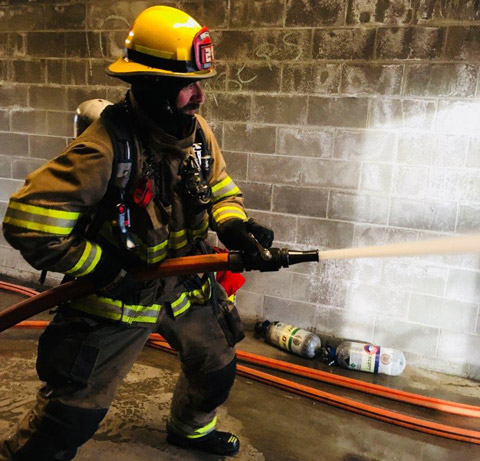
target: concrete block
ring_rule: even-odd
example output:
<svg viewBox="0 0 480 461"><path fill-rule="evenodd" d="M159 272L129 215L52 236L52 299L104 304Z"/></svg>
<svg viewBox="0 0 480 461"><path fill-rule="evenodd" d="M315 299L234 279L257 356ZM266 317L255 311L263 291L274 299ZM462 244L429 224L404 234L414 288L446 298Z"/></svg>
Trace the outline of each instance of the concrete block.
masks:
<svg viewBox="0 0 480 461"><path fill-rule="evenodd" d="M441 331L438 348L438 356L445 360L450 360L456 362L467 363L473 365L480 365L480 355L478 352L480 349L480 335L466 334L455 332Z"/></svg>
<svg viewBox="0 0 480 461"><path fill-rule="evenodd" d="M264 318L264 295L262 294L250 292L243 289L240 289L237 293L236 301L236 305L240 315L244 320L250 318L254 319L259 320Z"/></svg>
<svg viewBox="0 0 480 461"><path fill-rule="evenodd" d="M18 86L14 84L6 83L2 83L2 89L0 92L0 106L4 109L8 107L14 106L27 107L28 89L26 86Z"/></svg>
<svg viewBox="0 0 480 461"><path fill-rule="evenodd" d="M464 302L437 297L416 294L412 294L410 302L410 306L408 314L408 320L413 322L435 327L448 331L463 333L475 333L475 327L478 314L478 304Z"/></svg>
<svg viewBox="0 0 480 461"><path fill-rule="evenodd" d="M274 186L273 189L272 210L278 212L326 218L328 198L328 191L320 189L292 187L288 186Z"/></svg>
<svg viewBox="0 0 480 461"><path fill-rule="evenodd" d="M424 198L427 190L428 172L428 168L424 167L410 166L396 166L394 170L393 189L393 194L397 196L421 199Z"/></svg>
<svg viewBox="0 0 480 461"><path fill-rule="evenodd" d="M305 158L303 164L303 183L308 186L325 187L334 187L350 189L357 189L360 175L360 165L356 162L349 162L337 160L325 160L321 159Z"/></svg>
<svg viewBox="0 0 480 461"><path fill-rule="evenodd" d="M478 229L480 229L480 205L476 204L459 204L459 208L457 225L456 230L458 232L478 232Z"/></svg>
<svg viewBox="0 0 480 461"><path fill-rule="evenodd" d="M478 76L478 67L471 64L420 64L406 67L406 77L405 96L432 96L461 97L475 97L476 83Z"/></svg>
<svg viewBox="0 0 480 461"><path fill-rule="evenodd" d="M83 85L87 84L87 62L76 60L47 60L47 82L51 84Z"/></svg>
<svg viewBox="0 0 480 461"><path fill-rule="evenodd" d="M291 299L298 301L305 302L314 303L318 303L319 297L322 290L322 285L320 280L318 276L312 275L296 274L292 274L292 280Z"/></svg>
<svg viewBox="0 0 480 461"><path fill-rule="evenodd" d="M231 61L240 62L252 59L254 47L254 35L251 31L239 30L217 30L214 35L215 51L215 58L221 61Z"/></svg>
<svg viewBox="0 0 480 461"><path fill-rule="evenodd" d="M242 63L238 64L232 64L228 66L228 75L226 80L227 86L227 90L233 92L239 91L246 92L273 92L278 93L280 89L281 69L279 66L269 66L265 64L249 63Z"/></svg>
<svg viewBox="0 0 480 461"><path fill-rule="evenodd" d="M282 26L284 19L284 0L268 0L264 1L252 0L232 0L230 7L230 27L235 28L244 28L248 23L248 27L257 27Z"/></svg>
<svg viewBox="0 0 480 461"><path fill-rule="evenodd" d="M90 60L89 63L87 75L87 80L89 85L113 85L117 82L121 82L119 79L115 79L107 75L105 71L107 67L111 62L111 60Z"/></svg>
<svg viewBox="0 0 480 461"><path fill-rule="evenodd" d="M446 36L446 28L440 27L430 27L422 27L378 28L376 51L377 58L382 59L437 59L441 58Z"/></svg>
<svg viewBox="0 0 480 461"><path fill-rule="evenodd" d="M345 5L341 2L333 2L326 0L292 0L287 2L286 11L286 27L297 26L305 27L312 26L317 27L321 25L344 25Z"/></svg>
<svg viewBox="0 0 480 461"><path fill-rule="evenodd" d="M324 306L329 306L341 309L345 307L349 284L349 282L341 279L331 278L328 276L322 276L318 281L318 303Z"/></svg>
<svg viewBox="0 0 480 461"><path fill-rule="evenodd" d="M453 299L476 303L480 302L480 293L478 289L480 282L480 272L460 269L450 269L446 290L446 296Z"/></svg>
<svg viewBox="0 0 480 461"><path fill-rule="evenodd" d="M438 328L424 326L384 316L377 316L375 324L375 329L373 339L374 343L386 347L390 347L398 349L404 352L410 352L419 354L423 356L434 357L436 356L437 343L440 331Z"/></svg>
<svg viewBox="0 0 480 461"><path fill-rule="evenodd" d="M390 259L385 261L383 265L382 283L388 287L394 287L418 293L428 294L438 296L443 296L447 282L448 268L427 264L419 264L416 262L401 262L397 260Z"/></svg>
<svg viewBox="0 0 480 461"><path fill-rule="evenodd" d="M436 110L436 103L432 101L388 99L376 99L372 101L370 113L369 127L380 128L407 128L426 131L433 129L435 120Z"/></svg>
<svg viewBox="0 0 480 461"><path fill-rule="evenodd" d="M343 67L341 91L344 94L348 94L357 95L362 94L385 95L399 95L401 91L401 87L403 74L403 65L397 65L361 64L348 64Z"/></svg>
<svg viewBox="0 0 480 461"><path fill-rule="evenodd" d="M45 17L44 10L44 6L40 4L28 5L10 5L7 16L7 29L13 31L31 31L44 29L44 23Z"/></svg>
<svg viewBox="0 0 480 461"><path fill-rule="evenodd" d="M20 181L15 179L9 179L5 178L0 180L0 201L8 202L11 195L15 192L22 186L24 181Z"/></svg>
<svg viewBox="0 0 480 461"><path fill-rule="evenodd" d="M10 120L9 111L7 110L0 110L0 131L10 131Z"/></svg>
<svg viewBox="0 0 480 461"><path fill-rule="evenodd" d="M306 157L311 157L330 158L332 154L333 140L333 131L322 131L315 129L302 129L286 127L278 127L278 143L277 154L292 155Z"/></svg>
<svg viewBox="0 0 480 461"><path fill-rule="evenodd" d="M292 125L301 125L305 124L307 116L307 111L306 98L301 96L266 96L253 96L252 115L253 121L263 123L272 123Z"/></svg>
<svg viewBox="0 0 480 461"><path fill-rule="evenodd" d="M66 148L67 144L67 139L64 137L39 136L29 135L29 156L34 157L46 159L50 159L58 155Z"/></svg>
<svg viewBox="0 0 480 461"><path fill-rule="evenodd" d="M374 54L375 36L375 29L370 29L350 28L348 29L314 29L313 36L313 58L324 60L367 60L373 58Z"/></svg>
<svg viewBox="0 0 480 461"><path fill-rule="evenodd" d="M435 130L440 133L469 134L478 132L480 129L480 107L477 102L448 100L439 100L437 120Z"/></svg>
<svg viewBox="0 0 480 461"><path fill-rule="evenodd" d="M30 35L33 33L19 32L21 33L16 32L14 33L9 33L7 40L7 52L9 56L20 57L26 57L27 55L27 36L29 41L31 40ZM30 55L32 53L28 53Z"/></svg>
<svg viewBox="0 0 480 461"><path fill-rule="evenodd" d="M359 312L350 312L346 310L332 309L328 309L327 314L327 320L324 325L321 325L322 333L330 335L336 338L364 341L372 341L373 339L375 320L375 316L371 314L367 313L359 315Z"/></svg>
<svg viewBox="0 0 480 461"><path fill-rule="evenodd" d="M313 330L316 324L317 308L314 303L298 302L277 297L265 296L264 309L264 318L273 321L279 321L299 327Z"/></svg>
<svg viewBox="0 0 480 461"><path fill-rule="evenodd" d="M246 179L248 160L248 154L243 153L239 152L234 152L224 151L222 152L227 165L227 169L228 173L235 182L241 180L245 181Z"/></svg>
<svg viewBox="0 0 480 461"><path fill-rule="evenodd" d="M70 112L66 112L48 111L47 114L47 134L52 136L73 137L73 117Z"/></svg>
<svg viewBox="0 0 480 461"><path fill-rule="evenodd" d="M238 122L246 122L250 121L251 105L251 97L247 95L231 94L224 94L218 93L211 97L204 103L204 110L207 120L233 121Z"/></svg>
<svg viewBox="0 0 480 461"><path fill-rule="evenodd" d="M104 32L90 31L86 31L86 41L88 52L88 58L105 58L108 46L108 39L110 39L111 35Z"/></svg>
<svg viewBox="0 0 480 461"><path fill-rule="evenodd" d="M410 5L409 0L400 0L392 4L385 2L373 2L369 0L352 0L348 6L346 19L346 23L350 25L362 25L367 24L371 25L375 24L380 25L403 25L409 23L417 18L412 16L416 11L413 14Z"/></svg>
<svg viewBox="0 0 480 461"><path fill-rule="evenodd" d="M446 59L477 61L480 59L480 26L475 25L469 26L458 25L456 26L449 27L449 31L445 51L445 55Z"/></svg>
<svg viewBox="0 0 480 461"><path fill-rule="evenodd" d="M480 168L480 136L471 136L466 163L466 167L476 168Z"/></svg>
<svg viewBox="0 0 480 461"><path fill-rule="evenodd" d="M196 0L182 2L180 8L185 11L197 20L201 24L208 24L209 30L228 27L229 15L229 1L225 0L207 1L199 2ZM176 6L175 2L171 1L172 5L169 6ZM164 1L162 5L166 4Z"/></svg>
<svg viewBox="0 0 480 461"><path fill-rule="evenodd" d="M226 123L224 130L224 148L229 150L246 152L267 153L275 153L275 145L276 131L275 127L269 126L259 126L250 124Z"/></svg>
<svg viewBox="0 0 480 461"><path fill-rule="evenodd" d="M5 178L12 178L12 157L7 155L0 155L0 177Z"/></svg>
<svg viewBox="0 0 480 461"><path fill-rule="evenodd" d="M251 154L249 160L247 177L250 181L274 184L300 184L302 173L302 159L293 157L282 157L281 163L278 158L268 155L257 155Z"/></svg>
<svg viewBox="0 0 480 461"><path fill-rule="evenodd" d="M29 32L26 36L26 52L28 56L35 56L36 58L43 57L53 57L62 58L66 56L66 51L65 32ZM71 55L71 50L67 48L70 57Z"/></svg>
<svg viewBox="0 0 480 461"><path fill-rule="evenodd" d="M102 53L102 57L108 59L115 60L123 55L124 42L128 31L128 28L123 31L118 31L104 32L105 48ZM79 52L82 52L81 48L79 48ZM67 38L68 41L68 35Z"/></svg>
<svg viewBox="0 0 480 461"><path fill-rule="evenodd" d="M67 110L67 89L59 87L37 86L29 86L29 96L30 106L35 109L44 110Z"/></svg>
<svg viewBox="0 0 480 461"><path fill-rule="evenodd" d="M78 105L83 102L87 100L96 98L107 99L111 101L118 101L114 98L107 98L107 92L105 88L91 87L86 87L67 87L67 105L66 110L72 112L72 116ZM118 89L118 93L124 96L125 90ZM63 108L58 107L53 109L54 110L59 111Z"/></svg>
<svg viewBox="0 0 480 461"><path fill-rule="evenodd" d="M387 194L390 190L392 182L392 165L372 163L363 163L362 166L360 182L360 190L367 192L375 192Z"/></svg>
<svg viewBox="0 0 480 461"><path fill-rule="evenodd" d="M354 239L353 243L355 247L371 246L376 245L382 245L399 242L416 241L418 238L418 231L415 231L403 229L398 229L391 227L373 226L366 224L356 224Z"/></svg>
<svg viewBox="0 0 480 461"><path fill-rule="evenodd" d="M288 63L283 65L282 84L282 92L291 93L333 94L339 94L341 78L341 67L339 64L327 63L307 64L303 63L299 64L292 64Z"/></svg>
<svg viewBox="0 0 480 461"><path fill-rule="evenodd" d="M316 218L298 218L298 234L297 238L299 242L310 247L324 249L330 249L347 248L352 246L354 226L350 223L323 220Z"/></svg>
<svg viewBox="0 0 480 461"><path fill-rule="evenodd" d="M249 182L237 181L237 186L241 189L243 194L245 198L245 205L249 208L260 210L269 211L271 210L272 196L272 187L270 184Z"/></svg>
<svg viewBox="0 0 480 461"><path fill-rule="evenodd" d="M43 159L35 159L27 157L16 158L12 159L12 178L17 179L21 179L21 180L25 179L28 174L42 166L46 161Z"/></svg>
<svg viewBox="0 0 480 461"><path fill-rule="evenodd" d="M350 312L358 312L362 314L367 313L374 314L378 313L386 316L398 318L406 318L408 308L409 294L403 290L375 285L359 284L355 283L351 287L348 293L345 308Z"/></svg>
<svg viewBox="0 0 480 461"><path fill-rule="evenodd" d="M480 192L480 171L476 170L454 170L446 168L435 168L430 170L427 191L427 196L434 199L447 200L458 200L476 202Z"/></svg>
<svg viewBox="0 0 480 461"><path fill-rule="evenodd" d="M323 127L328 126L354 128L365 128L367 123L368 101L366 98L352 98L354 97L341 98L309 97L308 106L308 116L307 123L310 125L318 125Z"/></svg>
<svg viewBox="0 0 480 461"><path fill-rule="evenodd" d="M121 30L129 27L129 24L133 21L136 16L148 6L154 6L146 4L149 2L139 1L124 1L87 3L87 29L114 30ZM167 0L160 4L170 6L175 6L174 2Z"/></svg>
<svg viewBox="0 0 480 461"><path fill-rule="evenodd" d="M45 27L48 29L84 29L86 24L86 5L79 3L80 4L62 5L45 5Z"/></svg>
<svg viewBox="0 0 480 461"><path fill-rule="evenodd" d="M392 199L391 204L389 223L392 226L434 231L451 232L455 229L456 211L456 203L452 202L445 202L430 200L425 200L419 201L408 199Z"/></svg>
<svg viewBox="0 0 480 461"><path fill-rule="evenodd" d="M405 163L413 165L428 165L459 168L464 166L469 140L468 136L456 135L444 135L439 133L434 136L429 133L399 133L397 160L400 163Z"/></svg>
<svg viewBox="0 0 480 461"><path fill-rule="evenodd" d="M334 219L358 222L363 222L379 224L386 224L388 219L389 199L386 197L381 197L370 195L365 195L342 192L333 192L332 190L329 203L328 214L329 219Z"/></svg>
<svg viewBox="0 0 480 461"><path fill-rule="evenodd" d="M0 133L0 144L2 147L2 153L7 154L11 156L28 156L28 136L24 134L10 133Z"/></svg>
<svg viewBox="0 0 480 461"><path fill-rule="evenodd" d="M19 132L35 134L46 134L47 130L47 126L46 122L47 114L45 111L29 110L12 110L11 117L12 131Z"/></svg>
<svg viewBox="0 0 480 461"><path fill-rule="evenodd" d="M286 271L281 271L277 272L247 272L243 274L246 279L244 287L247 291L264 294L264 295L276 297L284 299L289 299L290 297L293 274Z"/></svg>
<svg viewBox="0 0 480 461"><path fill-rule="evenodd" d="M272 61L303 61L311 59L311 39L312 34L310 29L290 29L286 34L285 30L265 29L258 29L253 32L254 37L253 48L253 59L258 60L263 60L269 65L273 65Z"/></svg>
<svg viewBox="0 0 480 461"><path fill-rule="evenodd" d="M12 60L10 63L10 71L9 80L19 83L44 83L46 75L46 64L45 60Z"/></svg>
<svg viewBox="0 0 480 461"><path fill-rule="evenodd" d="M125 97L126 92L128 88L127 84L117 87L107 87L105 93L104 93L106 99L113 102L117 102L123 100ZM99 97L98 94L97 97Z"/></svg>
<svg viewBox="0 0 480 461"><path fill-rule="evenodd" d="M89 58L89 50L87 42L87 33L84 31L76 31L72 32L68 31L70 32L65 32L66 52L66 56L74 58ZM107 34L106 37L112 37L113 33L111 34ZM126 38L124 36L123 40Z"/></svg>
<svg viewBox="0 0 480 461"><path fill-rule="evenodd" d="M391 162L395 156L395 133L369 130L356 131L350 130L336 130L334 149L334 157L343 160L363 160L387 162Z"/></svg>

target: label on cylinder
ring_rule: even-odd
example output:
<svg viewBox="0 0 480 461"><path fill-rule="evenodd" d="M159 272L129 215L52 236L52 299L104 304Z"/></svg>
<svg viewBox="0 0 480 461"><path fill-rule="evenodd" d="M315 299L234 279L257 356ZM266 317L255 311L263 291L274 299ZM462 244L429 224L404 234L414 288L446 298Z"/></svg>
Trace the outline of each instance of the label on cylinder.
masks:
<svg viewBox="0 0 480 461"><path fill-rule="evenodd" d="M273 326L271 330L271 341L278 345L283 349L290 351L299 355L301 355L301 348L304 341L307 336L311 334L311 333L298 327L287 325L279 322Z"/></svg>
<svg viewBox="0 0 480 461"><path fill-rule="evenodd" d="M391 349L381 347L370 344L355 344L354 342L350 350L350 368L367 372L390 374L392 366L392 356Z"/></svg>

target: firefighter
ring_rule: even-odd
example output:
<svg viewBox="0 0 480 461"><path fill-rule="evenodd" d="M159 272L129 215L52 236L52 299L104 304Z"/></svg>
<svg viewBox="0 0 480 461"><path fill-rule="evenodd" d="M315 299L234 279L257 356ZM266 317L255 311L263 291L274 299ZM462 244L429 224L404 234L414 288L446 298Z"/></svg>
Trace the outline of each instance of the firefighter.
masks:
<svg viewBox="0 0 480 461"><path fill-rule="evenodd" d="M180 10L163 5L145 9L135 20L125 42L124 55L108 67L107 74L131 84L124 100L106 108L101 118L90 125L62 153L28 176L24 186L11 197L3 223L4 238L36 269L64 273L69 278L88 278L96 284L95 294L60 305L53 320L39 339L37 372L44 385L39 391L36 404L3 445L5 456L11 460L61 461L73 459L79 446L91 438L107 412L119 384L127 373L152 332L160 332L178 352L182 367L174 392L167 428L167 441L176 446L200 450L218 455L233 455L239 451L239 440L234 434L217 430L216 408L226 401L235 376L235 343L240 337L231 322L220 322L212 307L221 306L223 312L233 315L235 311L225 292L208 273L137 283L130 274L138 267L158 263L166 259L206 251L205 238L210 227L227 248L256 253L259 244L270 248L274 236L272 230L247 217L241 192L226 171L225 161L210 127L196 112L205 99L201 81L215 76L213 46L208 29ZM114 151L121 144L108 129L114 113L126 120L132 136L120 162Z"/></svg>

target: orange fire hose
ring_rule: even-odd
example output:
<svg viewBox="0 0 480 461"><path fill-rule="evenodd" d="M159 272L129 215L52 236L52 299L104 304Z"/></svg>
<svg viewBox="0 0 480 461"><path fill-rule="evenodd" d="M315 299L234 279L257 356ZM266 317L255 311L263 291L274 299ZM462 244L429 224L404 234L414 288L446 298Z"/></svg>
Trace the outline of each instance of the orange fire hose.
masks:
<svg viewBox="0 0 480 461"><path fill-rule="evenodd" d="M341 397L240 365L237 368L239 375L306 397L379 420L400 426L427 433L461 441L480 444L480 432L436 423L369 405L347 398ZM419 395L368 383L353 379L334 375L309 368L278 360L272 359L241 351L237 351L237 357L244 361L269 368L325 382L414 405L430 408L439 411L474 417L480 417L480 407L473 406ZM149 346L171 353L176 353L160 335L152 334L148 343ZM7 289L33 297L37 293L33 290L4 282L0 282L0 288ZM45 321L23 321L16 326L22 328L43 328L49 323Z"/></svg>
<svg viewBox="0 0 480 461"><path fill-rule="evenodd" d="M454 426L450 426L425 420L366 404L347 398L334 395L309 386L300 384L241 365L237 365L237 371L239 375L306 397L343 409L389 423L414 430L455 440L467 442L476 444L480 444L480 432L466 429ZM150 340L147 344L152 347L166 352L175 353L174 349L171 348L166 341Z"/></svg>

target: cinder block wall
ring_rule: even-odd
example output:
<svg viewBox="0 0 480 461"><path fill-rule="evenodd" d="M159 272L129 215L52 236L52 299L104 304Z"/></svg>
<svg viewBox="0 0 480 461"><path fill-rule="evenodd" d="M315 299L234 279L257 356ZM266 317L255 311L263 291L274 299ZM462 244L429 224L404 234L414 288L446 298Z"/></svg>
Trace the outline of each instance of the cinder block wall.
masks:
<svg viewBox="0 0 480 461"><path fill-rule="evenodd" d="M206 84L209 98L202 111L211 122L230 166L230 173L245 192L249 214L275 227L277 246L329 249L419 240L477 231L480 223L480 102L479 98L480 18L478 0L397 1L338 0L193 0L162 3L184 9L212 29L220 77ZM321 335L364 340L405 350L410 365L480 378L480 259L474 255L332 261L299 266L276 273L250 274L237 302L244 316L282 320L317 331ZM0 210L2 217L10 194L22 185L25 175L61 151L72 136L73 109L83 100L95 97L117 100L125 87L104 75L103 68L120 54L129 22L152 1L5 1L0 1ZM4 241L0 240L0 272L29 279L38 277Z"/></svg>

